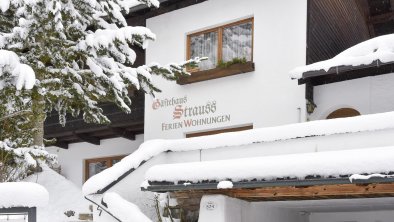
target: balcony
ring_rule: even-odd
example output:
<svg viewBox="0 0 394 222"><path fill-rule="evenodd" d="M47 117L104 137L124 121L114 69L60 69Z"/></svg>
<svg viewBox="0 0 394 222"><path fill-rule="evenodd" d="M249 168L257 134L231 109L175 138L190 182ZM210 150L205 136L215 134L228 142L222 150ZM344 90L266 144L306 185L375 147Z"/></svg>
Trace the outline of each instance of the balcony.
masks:
<svg viewBox="0 0 394 222"><path fill-rule="evenodd" d="M100 107L104 110L104 114L109 118L111 122L109 125L91 124L85 123L82 118L82 115L77 118L67 116L67 121L65 127L59 124L59 117L56 111L48 115L45 124L44 130L46 139L51 139L56 138L57 142L53 145L66 149L67 149L70 143L86 142L91 143L96 145L100 145L100 140L118 137L125 138L131 140L135 140L135 136L138 134L143 134L144 130L144 93L138 91L132 99L132 111L130 114L126 114L115 105L111 103L103 103Z"/></svg>

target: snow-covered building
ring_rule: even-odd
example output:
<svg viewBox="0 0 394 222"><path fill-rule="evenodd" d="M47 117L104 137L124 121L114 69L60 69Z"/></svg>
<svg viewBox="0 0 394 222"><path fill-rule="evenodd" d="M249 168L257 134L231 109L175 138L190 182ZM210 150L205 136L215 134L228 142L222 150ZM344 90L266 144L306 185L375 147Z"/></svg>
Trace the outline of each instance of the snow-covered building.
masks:
<svg viewBox="0 0 394 222"><path fill-rule="evenodd" d="M208 60L201 63L198 68L190 70L191 75L172 83L160 78L153 79L163 92L154 98L136 93L135 111L129 115L122 114L109 105L105 107L113 124L109 126L82 125L80 118L69 121L66 128L61 128L49 117L46 128L46 138L58 138L57 147L50 147L51 151L59 154L63 175L80 186L89 178L83 187L85 197L100 207L94 216L95 221L133 221L131 216L139 207L151 219L157 218L157 209L167 216L171 214L186 221L262 221L296 221L305 222L342 221L389 221L394 215L394 188L392 176L394 117L393 76L394 44L392 35L376 37L394 32L392 23L393 1L353 0L308 0L290 1L250 0L246 1L224 0L198 1L194 0L162 1L162 8L153 10L137 7L132 9L128 23L145 25L159 37L145 51L143 63L159 62L164 64L181 61L198 56L208 56ZM142 214L135 221L147 220ZM170 194L155 196L153 192ZM358 116L344 119L332 118Z"/></svg>
<svg viewBox="0 0 394 222"><path fill-rule="evenodd" d="M0 211L0 221L3 222L9 221L16 222L37 222L37 207L46 207L48 203L49 198L49 194L47 190L42 186L38 184L30 182L7 182L3 183L0 183L0 194L1 198Z"/></svg>

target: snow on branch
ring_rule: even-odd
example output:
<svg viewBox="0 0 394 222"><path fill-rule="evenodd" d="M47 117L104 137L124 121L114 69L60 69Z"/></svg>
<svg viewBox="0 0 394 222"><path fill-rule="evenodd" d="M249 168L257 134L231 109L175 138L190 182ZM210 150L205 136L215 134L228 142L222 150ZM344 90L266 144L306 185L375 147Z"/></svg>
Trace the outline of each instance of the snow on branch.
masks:
<svg viewBox="0 0 394 222"><path fill-rule="evenodd" d="M82 50L86 50L90 48L93 49L98 50L102 48L108 48L112 47L115 42L118 42L127 45L128 43L134 45L140 46L146 48L148 44L148 40L153 40L157 37L147 28L143 27L134 27L129 26L116 29L100 29L93 33L86 36L84 41L83 39L78 45L78 48Z"/></svg>
<svg viewBox="0 0 394 222"><path fill-rule="evenodd" d="M11 142L7 141L0 141L0 160L0 182L9 182L16 181L20 180L24 178L29 174L31 170L41 165L45 162L52 165L57 163L57 156L47 152L44 147L35 146L29 147L13 147L16 145Z"/></svg>
<svg viewBox="0 0 394 222"><path fill-rule="evenodd" d="M10 51L4 50L0 50L0 77L2 77L2 81L4 81L4 74L6 73L10 74L10 79L11 77L15 86L17 90L21 90L23 88L28 89L32 89L35 84L35 73L31 67L25 64L21 64L19 58L16 53ZM0 89L3 89L3 84L0 84Z"/></svg>

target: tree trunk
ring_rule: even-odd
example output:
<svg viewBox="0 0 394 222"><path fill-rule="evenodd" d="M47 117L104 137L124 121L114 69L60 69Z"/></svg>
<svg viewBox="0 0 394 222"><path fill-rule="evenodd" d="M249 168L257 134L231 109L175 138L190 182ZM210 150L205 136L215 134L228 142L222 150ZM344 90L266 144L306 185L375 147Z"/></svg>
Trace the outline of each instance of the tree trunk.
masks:
<svg viewBox="0 0 394 222"><path fill-rule="evenodd" d="M42 146L44 145L44 122L46 117L45 108L45 102L43 97L39 96L38 98L33 99L32 105L33 119L33 130L34 128L33 137L33 145Z"/></svg>

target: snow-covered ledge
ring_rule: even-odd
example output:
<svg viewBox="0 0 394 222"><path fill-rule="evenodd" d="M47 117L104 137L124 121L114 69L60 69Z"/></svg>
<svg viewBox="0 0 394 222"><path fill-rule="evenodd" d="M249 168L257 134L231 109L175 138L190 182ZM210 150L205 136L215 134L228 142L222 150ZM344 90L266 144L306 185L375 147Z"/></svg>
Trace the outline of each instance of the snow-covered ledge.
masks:
<svg viewBox="0 0 394 222"><path fill-rule="evenodd" d="M394 62L394 34L388 34L390 35L385 35L374 38L358 44L344 51L331 59L311 64L306 66L298 67L289 72L292 79L299 79L303 78L303 74L307 72L314 71L325 70L327 73L332 67L348 66L352 66L369 65L375 62L379 61L383 63L387 63Z"/></svg>
<svg viewBox="0 0 394 222"><path fill-rule="evenodd" d="M376 148L347 150L307 153L280 155L237 159L168 164L155 165L148 170L145 175L145 181L152 182L170 182L176 184L180 181L194 183L201 183L204 181L220 181L218 188L229 188L230 184L225 180L231 180L232 182L251 181L274 181L278 179L289 178L296 180L304 180L312 176L320 179L327 178L340 178L346 175L353 175L350 180L364 179L366 180L377 176L384 177L389 177L391 172L394 172L394 147L380 147ZM369 176L362 176L361 174L372 174ZM183 184L186 188L189 185ZM356 174L360 175L357 178Z"/></svg>
<svg viewBox="0 0 394 222"><path fill-rule="evenodd" d="M8 182L4 183L0 183L0 208L28 207L43 207L47 205L49 200L49 194L47 190L42 186L38 184L29 182Z"/></svg>
<svg viewBox="0 0 394 222"><path fill-rule="evenodd" d="M234 147L242 147L244 151L246 146L258 145L259 151L264 144L275 147L272 142L298 141L299 140L317 137L321 138L336 135L341 135L368 132L373 132L391 129L394 129L394 112L378 114L368 115L349 118L317 121L286 125L282 126L256 129L241 132L227 133L209 136L184 139L170 140L153 140L143 143L138 150L125 158L120 162L112 167L90 178L83 186L83 192L85 196L92 194L105 192L108 187L112 186L139 167L144 162L167 151L177 152L190 151L222 149L230 150ZM315 146L309 142L302 141L302 147ZM281 149L286 150L286 146L282 144ZM374 143L378 143L383 142L373 139ZM221 156L230 154L221 152ZM342 138L338 141L344 143ZM141 183L142 181L134 181L137 183ZM373 133L375 137L378 133ZM380 147L385 144L379 144Z"/></svg>

